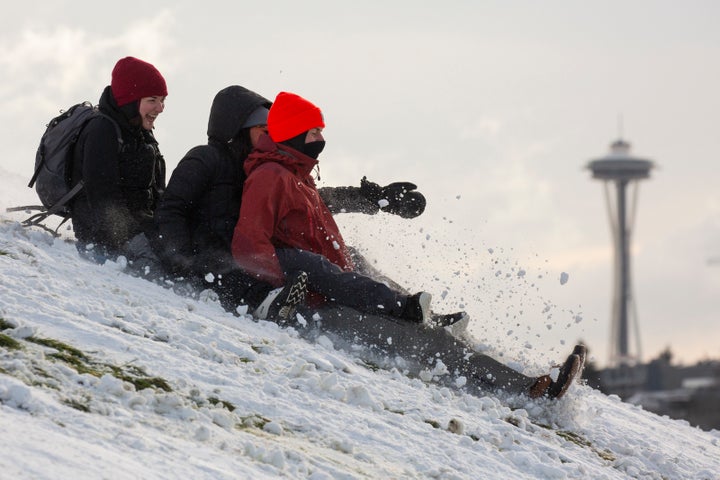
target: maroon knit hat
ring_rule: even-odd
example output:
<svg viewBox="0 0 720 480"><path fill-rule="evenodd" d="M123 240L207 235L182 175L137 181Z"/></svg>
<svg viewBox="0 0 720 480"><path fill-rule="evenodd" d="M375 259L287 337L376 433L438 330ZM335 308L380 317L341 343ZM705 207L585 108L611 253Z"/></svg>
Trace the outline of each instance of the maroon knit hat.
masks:
<svg viewBox="0 0 720 480"><path fill-rule="evenodd" d="M145 97L154 96L167 96L167 91L166 82L161 74L153 65L133 57L128 56L119 60L116 64L112 72L111 89L118 106L122 106Z"/></svg>
<svg viewBox="0 0 720 480"><path fill-rule="evenodd" d="M311 129L325 127L323 116L321 110L315 105L296 94L280 91L270 109L267 120L268 132L272 140L277 143L283 142Z"/></svg>

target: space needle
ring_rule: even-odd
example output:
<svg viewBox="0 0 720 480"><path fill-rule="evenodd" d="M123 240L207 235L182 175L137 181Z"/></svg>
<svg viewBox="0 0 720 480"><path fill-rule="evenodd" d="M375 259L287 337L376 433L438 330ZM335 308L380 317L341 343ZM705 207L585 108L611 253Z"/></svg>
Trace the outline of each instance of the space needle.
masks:
<svg viewBox="0 0 720 480"><path fill-rule="evenodd" d="M631 145L621 138L611 144L610 151L606 156L590 161L587 168L591 170L593 178L603 181L607 208L615 250L615 262L611 319L611 334L609 364L614 367L633 365L640 360L641 352L639 330L635 303L632 294L630 268L630 253L631 237L637 202L639 180L648 179L654 163L647 159L633 157L630 153ZM632 352L630 343L631 325L634 333L635 346ZM632 197L628 201L628 187L632 187Z"/></svg>

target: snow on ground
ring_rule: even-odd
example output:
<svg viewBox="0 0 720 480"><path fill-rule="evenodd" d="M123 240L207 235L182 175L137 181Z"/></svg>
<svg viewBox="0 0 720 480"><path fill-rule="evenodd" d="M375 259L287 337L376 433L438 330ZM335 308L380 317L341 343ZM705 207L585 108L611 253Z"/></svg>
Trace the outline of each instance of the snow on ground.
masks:
<svg viewBox="0 0 720 480"><path fill-rule="evenodd" d="M379 370L336 348L326 336L313 343L300 338L296 330L229 314L209 294L193 299L122 272L121 262L97 266L79 259L72 242L16 223L22 214L1 214L0 225L0 477L18 479L239 479L286 478L335 479L419 478L448 479L508 478L519 479L720 479L720 432L692 428L685 422L663 418L578 384L560 401L528 401L511 405L496 395L473 396L406 377L399 371Z"/></svg>

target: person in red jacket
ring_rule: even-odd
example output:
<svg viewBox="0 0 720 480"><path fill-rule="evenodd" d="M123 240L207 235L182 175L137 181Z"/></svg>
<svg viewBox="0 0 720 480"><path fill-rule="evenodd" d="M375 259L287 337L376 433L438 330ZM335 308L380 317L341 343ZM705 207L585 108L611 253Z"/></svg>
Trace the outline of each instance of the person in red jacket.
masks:
<svg viewBox="0 0 720 480"><path fill-rule="evenodd" d="M319 195L311 173L318 164L317 158L325 146L322 130L325 126L321 110L306 99L290 92L280 92L269 111L267 122L268 134L261 136L255 149L245 162L246 178L239 217L233 234L232 253L239 266L256 277L277 286L283 285L286 276L302 270L308 274L308 290L323 297L327 301L350 307L364 313L382 314L417 323L430 323L430 293L422 292L411 295L392 289L385 284L357 272L341 233L328 208Z"/></svg>
<svg viewBox="0 0 720 480"><path fill-rule="evenodd" d="M340 231L328 207L320 197L311 173L318 164L317 158L326 144L322 132L325 125L320 109L300 96L281 91L269 111L267 121L268 135L262 135L244 165L248 177L245 182L239 217L233 233L232 254L238 265L251 275L277 286L282 285L286 277L300 271L306 272L308 291L322 295L325 301L353 308L363 313L384 315L415 323L432 323L430 308L431 295L425 292L408 295L357 272ZM426 367L440 358L451 370L466 376L472 390L502 389L509 393L522 393L533 397L561 398L582 371L586 356L585 346L578 345L560 368L556 380L549 376L529 377L479 352L474 352L470 345L440 329L412 328L396 328L399 323L390 321L372 322L370 317L350 320L329 315L324 326L337 333L350 326L348 331L351 341L365 338L370 345L377 340L378 334L385 338L398 337L392 343L395 353L420 361Z"/></svg>

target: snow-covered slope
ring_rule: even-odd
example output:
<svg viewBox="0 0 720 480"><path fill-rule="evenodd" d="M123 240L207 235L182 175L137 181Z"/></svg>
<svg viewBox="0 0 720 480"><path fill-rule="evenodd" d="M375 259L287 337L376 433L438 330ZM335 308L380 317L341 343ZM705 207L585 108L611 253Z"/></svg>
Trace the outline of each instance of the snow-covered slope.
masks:
<svg viewBox="0 0 720 480"><path fill-rule="evenodd" d="M595 478L720 479L720 432L703 432L683 422L660 417L578 384L560 402L536 401L511 408L496 396L475 397L408 378L397 371L378 370L335 348L327 337L310 344L291 329L228 314L208 295L195 300L179 296L169 290L122 273L122 264L93 265L79 259L71 242L57 239L42 231L25 229L7 215L2 213L0 233L0 479L164 479L309 478L316 479L399 478L476 479Z"/></svg>

